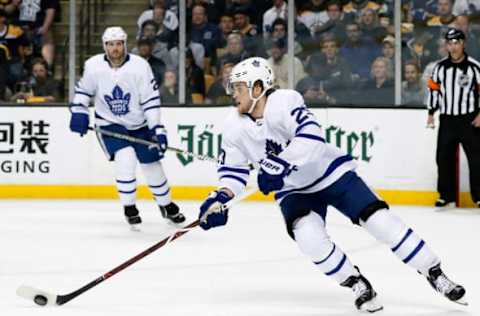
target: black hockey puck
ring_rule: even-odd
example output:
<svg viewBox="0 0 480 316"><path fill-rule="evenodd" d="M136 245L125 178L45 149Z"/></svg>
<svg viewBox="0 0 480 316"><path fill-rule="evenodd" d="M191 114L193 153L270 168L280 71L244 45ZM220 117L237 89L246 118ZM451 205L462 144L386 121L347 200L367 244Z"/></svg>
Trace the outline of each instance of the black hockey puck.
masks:
<svg viewBox="0 0 480 316"><path fill-rule="evenodd" d="M41 306L45 306L46 305L48 300L46 299L48 298L43 295L39 294L34 297L34 302L39 305Z"/></svg>

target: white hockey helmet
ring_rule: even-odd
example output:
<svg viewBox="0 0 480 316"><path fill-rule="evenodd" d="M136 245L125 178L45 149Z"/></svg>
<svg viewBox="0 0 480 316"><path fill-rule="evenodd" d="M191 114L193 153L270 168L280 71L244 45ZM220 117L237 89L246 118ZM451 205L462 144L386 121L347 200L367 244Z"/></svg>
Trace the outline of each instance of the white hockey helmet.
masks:
<svg viewBox="0 0 480 316"><path fill-rule="evenodd" d="M245 82L249 91L250 98L253 102L248 114L252 112L257 102L269 89L273 88L274 78L274 74L273 70L266 59L259 57L252 57L242 61L234 66L231 73L227 92L232 93L233 89L233 83L238 82ZM263 88L262 94L256 98L253 97L253 89L254 85L257 81L261 81Z"/></svg>
<svg viewBox="0 0 480 316"><path fill-rule="evenodd" d="M124 42L125 52L127 52L127 34L123 29L122 27L117 26L113 26L111 27L107 27L104 32L102 36L103 47L106 53L106 43L110 41L114 41L118 40Z"/></svg>

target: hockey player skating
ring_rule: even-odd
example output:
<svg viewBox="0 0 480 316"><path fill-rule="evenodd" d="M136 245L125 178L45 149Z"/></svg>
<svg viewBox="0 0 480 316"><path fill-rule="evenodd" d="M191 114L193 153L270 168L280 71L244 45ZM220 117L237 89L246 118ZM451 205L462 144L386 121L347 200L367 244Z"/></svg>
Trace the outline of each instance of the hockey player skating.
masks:
<svg viewBox="0 0 480 316"><path fill-rule="evenodd" d="M159 145L159 149L146 146L115 138L98 134L100 144L110 160L114 160L117 191L124 208L124 213L129 224L136 225L141 223L141 218L135 204L136 200L136 165L138 159L150 189L160 209L162 216L175 223L181 223L186 219L175 203L171 199L169 185L160 161L167 147L167 135L165 129L160 120L160 96L158 86L148 62L138 56L127 54L127 35L121 27L108 27L104 32L102 38L105 54L98 54L88 59L85 63L83 77L76 85L74 99L70 105L71 115L70 128L72 132L78 133L82 136L87 133L89 124L89 112L88 107L90 100L94 97L95 113L95 124L102 129L149 140L155 139Z"/></svg>
<svg viewBox="0 0 480 316"><path fill-rule="evenodd" d="M201 206L199 219L214 206L225 203L244 190L249 176L248 164L253 163L259 170L257 181L260 191L266 194L273 192L282 212L288 233L296 242L303 253L308 256L319 269L344 287L351 288L355 297L355 306L362 311L374 312L384 308L376 299L376 293L369 282L350 261L342 250L330 240L325 227L326 206L333 206L354 223L363 227L378 240L386 244L398 258L425 276L433 288L454 302L464 303L465 289L447 278L440 266L440 260L420 237L399 218L388 210L388 205L371 190L354 171L356 166L353 158L325 142L320 125L306 106L302 96L294 90L273 90L274 73L264 58L253 57L242 61L233 68L230 78L230 84L237 109L232 112L224 125L229 127L223 131L222 149L218 171L220 182L219 189L211 193ZM200 224L203 230L226 224L228 217L228 210L212 213Z"/></svg>

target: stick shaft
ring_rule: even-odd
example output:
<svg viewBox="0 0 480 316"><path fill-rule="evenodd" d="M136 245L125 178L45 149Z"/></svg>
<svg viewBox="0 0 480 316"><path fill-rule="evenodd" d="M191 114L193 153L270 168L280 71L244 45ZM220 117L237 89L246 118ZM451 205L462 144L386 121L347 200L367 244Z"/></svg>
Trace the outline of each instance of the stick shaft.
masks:
<svg viewBox="0 0 480 316"><path fill-rule="evenodd" d="M148 146L152 146L156 147L160 146L156 142L143 139L120 133L118 133L99 128L100 127L89 127L88 129L110 137L126 140L135 143L142 144ZM218 163L218 159L209 156L203 155L199 155L188 151L173 147L167 146L167 150L173 151L177 153L183 154L200 160L206 160Z"/></svg>

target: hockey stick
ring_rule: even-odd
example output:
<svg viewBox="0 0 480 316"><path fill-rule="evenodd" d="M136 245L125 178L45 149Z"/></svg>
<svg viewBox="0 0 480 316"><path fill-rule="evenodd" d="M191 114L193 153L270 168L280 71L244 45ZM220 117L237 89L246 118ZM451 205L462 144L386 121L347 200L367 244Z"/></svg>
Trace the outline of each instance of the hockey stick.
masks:
<svg viewBox="0 0 480 316"><path fill-rule="evenodd" d="M116 267L110 271L97 278L80 288L70 293L63 295L55 294L26 285L22 285L17 289L16 293L21 297L29 300L33 300L37 305L43 306L47 305L51 306L56 305L60 306L68 302L106 280L121 271L169 243L182 236L199 225L201 220L197 219L185 227L178 230L169 236ZM212 209L204 215L204 218L211 213L223 210L243 200L257 191L257 188L253 188L248 190L243 194L237 198L235 198L223 205Z"/></svg>
<svg viewBox="0 0 480 316"><path fill-rule="evenodd" d="M151 141L131 136L102 129L98 127L88 127L89 130L97 132L101 134L115 138L120 139L126 140L135 143L142 144L148 146L159 147L158 143ZM167 149L174 152L186 155L193 158L210 161L217 163L219 162L218 159L209 156L203 155L198 155L189 151L184 150L168 146Z"/></svg>

